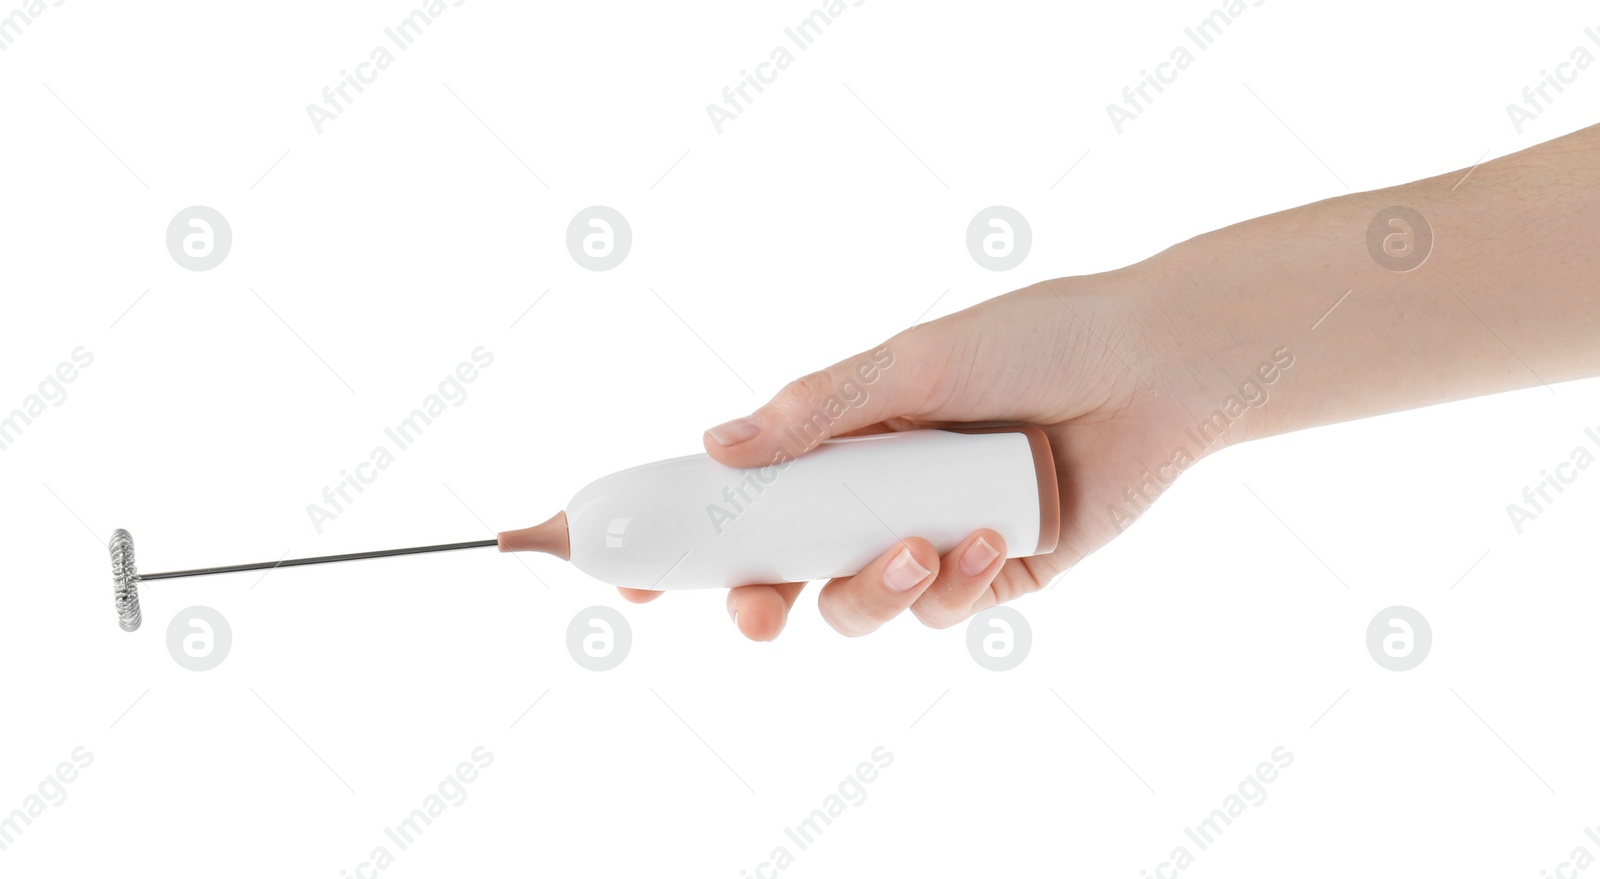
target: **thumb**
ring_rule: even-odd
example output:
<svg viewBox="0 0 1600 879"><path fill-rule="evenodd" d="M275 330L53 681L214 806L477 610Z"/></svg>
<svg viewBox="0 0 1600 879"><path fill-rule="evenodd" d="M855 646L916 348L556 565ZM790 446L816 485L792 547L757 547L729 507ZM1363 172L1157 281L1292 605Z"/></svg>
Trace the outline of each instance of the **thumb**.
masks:
<svg viewBox="0 0 1600 879"><path fill-rule="evenodd" d="M712 459L734 467L760 467L798 457L825 440L898 416L918 414L917 409L926 397L926 378L916 375L904 358L896 358L896 351L887 343L789 383L765 405L751 414L708 429L703 442Z"/></svg>

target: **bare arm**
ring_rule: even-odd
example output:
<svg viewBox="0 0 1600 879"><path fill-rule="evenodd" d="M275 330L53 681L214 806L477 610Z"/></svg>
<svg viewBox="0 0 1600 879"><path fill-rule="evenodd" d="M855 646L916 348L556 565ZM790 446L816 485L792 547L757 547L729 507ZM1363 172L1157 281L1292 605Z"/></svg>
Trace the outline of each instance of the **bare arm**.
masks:
<svg viewBox="0 0 1600 879"><path fill-rule="evenodd" d="M1186 283L1186 295L1212 298L1211 305L1194 307L1238 337L1244 359L1256 358L1267 346L1290 345L1298 359L1282 386L1280 402L1245 428L1247 438L1442 402L1600 374L1600 126L1475 167L1387 189L1344 196L1249 221L1190 240L1152 259L1150 269ZM1426 226L1385 224L1368 233L1375 216L1396 205L1414 210ZM1373 256L1371 244L1377 244L1390 268ZM1379 243L1391 235L1389 253Z"/></svg>

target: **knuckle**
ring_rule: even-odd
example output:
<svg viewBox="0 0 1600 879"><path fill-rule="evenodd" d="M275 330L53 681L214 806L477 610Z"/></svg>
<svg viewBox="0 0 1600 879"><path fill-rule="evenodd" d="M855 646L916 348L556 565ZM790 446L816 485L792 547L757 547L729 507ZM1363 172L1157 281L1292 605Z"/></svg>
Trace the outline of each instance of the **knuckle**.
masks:
<svg viewBox="0 0 1600 879"><path fill-rule="evenodd" d="M819 371L802 376L783 387L768 405L790 429L785 435L792 438L798 437L802 441L791 441L787 450L789 454L796 455L809 451L817 444L833 435L833 420L822 410L832 389L831 377L825 372Z"/></svg>
<svg viewBox="0 0 1600 879"><path fill-rule="evenodd" d="M873 633L897 615L902 608L886 606L872 600L868 594L868 590L877 586L856 579L842 584L838 589L819 597L819 610L830 626L848 637L859 637Z"/></svg>
<svg viewBox="0 0 1600 879"><path fill-rule="evenodd" d="M870 627L861 625L859 618L841 614L825 606L819 606L819 611L826 622L836 631L842 635L853 638L860 637L871 633L876 627Z"/></svg>
<svg viewBox="0 0 1600 879"><path fill-rule="evenodd" d="M923 625L931 629L940 630L948 629L962 620L962 614L936 602L925 604L919 603L912 608L912 612Z"/></svg>
<svg viewBox="0 0 1600 879"><path fill-rule="evenodd" d="M800 413L819 404L831 392L832 382L828 373L824 371L814 371L794 380L781 389L774 402L794 413Z"/></svg>
<svg viewBox="0 0 1600 879"><path fill-rule="evenodd" d="M836 631L848 637L857 637L863 633L856 622L860 614L859 607L841 607L850 603L844 596L825 594L819 598L818 607L819 613L827 624Z"/></svg>
<svg viewBox="0 0 1600 879"><path fill-rule="evenodd" d="M957 624L968 614L963 595L957 590L936 584L912 605L911 610L925 626L935 629L945 629Z"/></svg>

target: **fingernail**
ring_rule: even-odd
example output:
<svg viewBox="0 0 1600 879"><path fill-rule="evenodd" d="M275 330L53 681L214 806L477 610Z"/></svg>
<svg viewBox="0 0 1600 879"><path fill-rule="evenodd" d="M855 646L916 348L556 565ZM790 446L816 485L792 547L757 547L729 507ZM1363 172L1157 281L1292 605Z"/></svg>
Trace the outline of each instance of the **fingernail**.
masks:
<svg viewBox="0 0 1600 879"><path fill-rule="evenodd" d="M930 572L919 563L908 548L904 548L889 564L884 572L884 583L890 591L900 592L909 590L923 580Z"/></svg>
<svg viewBox="0 0 1600 879"><path fill-rule="evenodd" d="M998 557L999 554L984 538L980 537L961 555L960 566L962 574L968 577L975 577L981 573Z"/></svg>
<svg viewBox="0 0 1600 879"><path fill-rule="evenodd" d="M737 604L734 593L730 590L729 598L726 603L726 608L730 617L736 624L738 615Z"/></svg>
<svg viewBox="0 0 1600 879"><path fill-rule="evenodd" d="M753 415L732 420L709 429L707 433L719 444L723 446L729 446L751 439L760 433L761 427L759 420Z"/></svg>

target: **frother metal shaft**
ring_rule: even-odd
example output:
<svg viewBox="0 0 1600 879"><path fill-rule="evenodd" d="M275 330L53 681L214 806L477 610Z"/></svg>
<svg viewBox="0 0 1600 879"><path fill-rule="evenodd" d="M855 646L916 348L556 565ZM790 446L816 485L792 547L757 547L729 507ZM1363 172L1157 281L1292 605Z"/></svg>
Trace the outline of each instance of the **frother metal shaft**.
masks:
<svg viewBox="0 0 1600 879"><path fill-rule="evenodd" d="M146 581L215 574L271 569L285 567L367 559L382 557L497 546L498 541L494 539L477 541L410 547L273 561L155 573L138 573L139 580Z"/></svg>
<svg viewBox="0 0 1600 879"><path fill-rule="evenodd" d="M499 546L498 539L420 546L243 564L144 574L137 572L132 535L124 529L116 529L109 543L115 601L121 629L131 632L138 629L142 618L137 587L142 581L169 579L204 575L275 569L275 568L367 559L382 557Z"/></svg>

